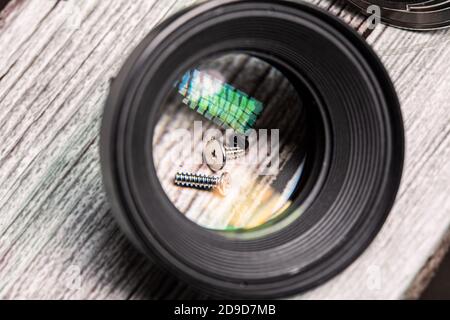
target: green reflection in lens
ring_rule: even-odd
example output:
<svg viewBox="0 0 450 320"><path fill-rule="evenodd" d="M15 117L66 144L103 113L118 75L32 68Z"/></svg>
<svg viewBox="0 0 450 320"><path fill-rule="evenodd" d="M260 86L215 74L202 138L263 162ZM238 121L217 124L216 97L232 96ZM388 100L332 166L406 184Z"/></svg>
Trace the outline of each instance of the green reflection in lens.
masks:
<svg viewBox="0 0 450 320"><path fill-rule="evenodd" d="M220 80L204 72L197 70L193 70L187 72L182 78L182 80L177 84L179 93L184 97L183 103L204 116L206 118L225 128L231 128L239 133L244 134L254 126L259 116L263 110L263 104L259 101L238 90L232 86L224 83Z"/></svg>

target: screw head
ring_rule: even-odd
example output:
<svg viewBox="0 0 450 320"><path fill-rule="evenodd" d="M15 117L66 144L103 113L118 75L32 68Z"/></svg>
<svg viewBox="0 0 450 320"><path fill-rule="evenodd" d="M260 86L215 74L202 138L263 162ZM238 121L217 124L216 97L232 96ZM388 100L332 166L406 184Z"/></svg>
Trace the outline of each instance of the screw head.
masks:
<svg viewBox="0 0 450 320"><path fill-rule="evenodd" d="M204 147L203 152L203 156L204 160L208 166L213 172L217 172L221 170L225 167L226 163L226 153L225 149L223 145L219 140L213 138L207 142Z"/></svg>
<svg viewBox="0 0 450 320"><path fill-rule="evenodd" d="M223 196L229 195L228 194L231 188L231 177L229 173L226 172L221 175L217 188L218 192Z"/></svg>

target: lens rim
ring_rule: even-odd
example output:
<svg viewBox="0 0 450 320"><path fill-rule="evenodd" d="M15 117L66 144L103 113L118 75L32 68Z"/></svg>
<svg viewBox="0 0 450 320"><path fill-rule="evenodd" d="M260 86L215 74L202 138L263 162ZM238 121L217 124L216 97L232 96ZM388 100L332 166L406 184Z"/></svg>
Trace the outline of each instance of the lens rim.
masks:
<svg viewBox="0 0 450 320"><path fill-rule="evenodd" d="M391 82L383 66L372 50L354 31L331 15L305 4L291 2L215 0L189 9L166 21L150 34L133 53L113 83L104 114L101 139L101 156L104 181L115 215L123 229L141 251L184 280L214 295L225 297L258 298L274 298L292 295L319 285L341 271L357 258L371 242L382 226L394 201L400 181L403 166L404 148L403 124L398 100ZM291 31L296 34L302 28L307 28L318 37L326 35L335 46L349 54L348 59L367 73L371 83L370 89L382 110L378 110L381 122L386 135L378 141L381 152L386 153L385 167L377 183L380 194L371 199L372 209L348 225L347 240L309 255L313 261L300 268L298 263L284 261L287 251L281 248L291 245L290 252L306 250L308 239L298 242L302 235L312 231L318 222L314 212L306 210L301 226L297 223L267 237L248 241L229 239L197 226L181 216L168 200L158 181L156 173L150 166L148 157L137 157L139 146L148 146L148 139L137 136L137 121L156 121L156 110L150 116L144 115L139 107L151 81L155 92L162 92L168 81L156 78L169 74L175 75L180 73L183 65L192 64L207 53L203 44L184 51L185 59L178 64L171 63L173 70L167 70L170 55L191 35L206 29L210 30L227 18L233 23L236 15L250 17L259 14L268 19L282 16L298 26ZM236 256L244 257L257 251L269 255L280 255L280 274L269 268L267 260L253 261L238 260ZM161 222L169 216L177 222L171 226L171 232L162 230ZM177 243L187 245L194 243L202 247L193 247L187 251L176 248ZM156 178L151 179L141 174L144 167ZM253 264L257 275L249 277L248 267ZM209 52L218 52L219 47L217 43L208 47ZM143 186L148 187L146 200L139 193ZM225 42L220 43L234 49L239 42ZM330 115L330 121L334 131L338 124ZM152 133L152 126L147 126L147 133ZM354 189L353 196L362 197ZM337 190L342 182L334 184ZM334 230L321 230L328 234ZM153 213L150 218L144 211ZM153 101L163 101L161 96ZM260 46L257 52L264 52ZM341 197L342 202L349 198Z"/></svg>

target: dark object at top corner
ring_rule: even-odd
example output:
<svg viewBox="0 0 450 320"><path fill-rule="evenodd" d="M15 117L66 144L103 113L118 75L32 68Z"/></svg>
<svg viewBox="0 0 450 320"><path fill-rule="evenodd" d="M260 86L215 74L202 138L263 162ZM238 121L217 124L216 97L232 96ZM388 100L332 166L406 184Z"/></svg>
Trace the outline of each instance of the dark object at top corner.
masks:
<svg viewBox="0 0 450 320"><path fill-rule="evenodd" d="M378 15L382 22L400 28L415 30L426 30L446 28L450 26L450 0L348 0L362 10L364 14L373 14ZM379 6L379 11L374 7L370 6Z"/></svg>

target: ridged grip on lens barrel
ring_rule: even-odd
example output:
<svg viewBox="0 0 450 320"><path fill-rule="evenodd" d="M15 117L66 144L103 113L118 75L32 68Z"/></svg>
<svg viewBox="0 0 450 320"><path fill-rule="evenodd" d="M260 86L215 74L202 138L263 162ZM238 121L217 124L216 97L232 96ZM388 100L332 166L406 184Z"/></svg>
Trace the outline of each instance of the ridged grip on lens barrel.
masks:
<svg viewBox="0 0 450 320"><path fill-rule="evenodd" d="M239 298L271 298L288 296L317 286L341 271L359 256L380 230L394 201L402 172L404 145L402 120L397 96L385 69L371 49L355 32L331 15L305 4L288 1L246 1L218 0L207 2L182 12L163 23L144 40L127 61L113 84L104 114L101 143L102 167L106 189L118 222L140 250L180 278L215 296ZM176 79L201 59L215 54L232 51L248 52L275 64L297 82L307 86L318 95L316 110L323 122L323 156L318 163L317 188L312 188L310 196L293 203L292 215L262 232L257 231L234 238L201 228L182 216L170 202L159 183L153 163L152 144L153 131L160 113L160 107Z"/></svg>

